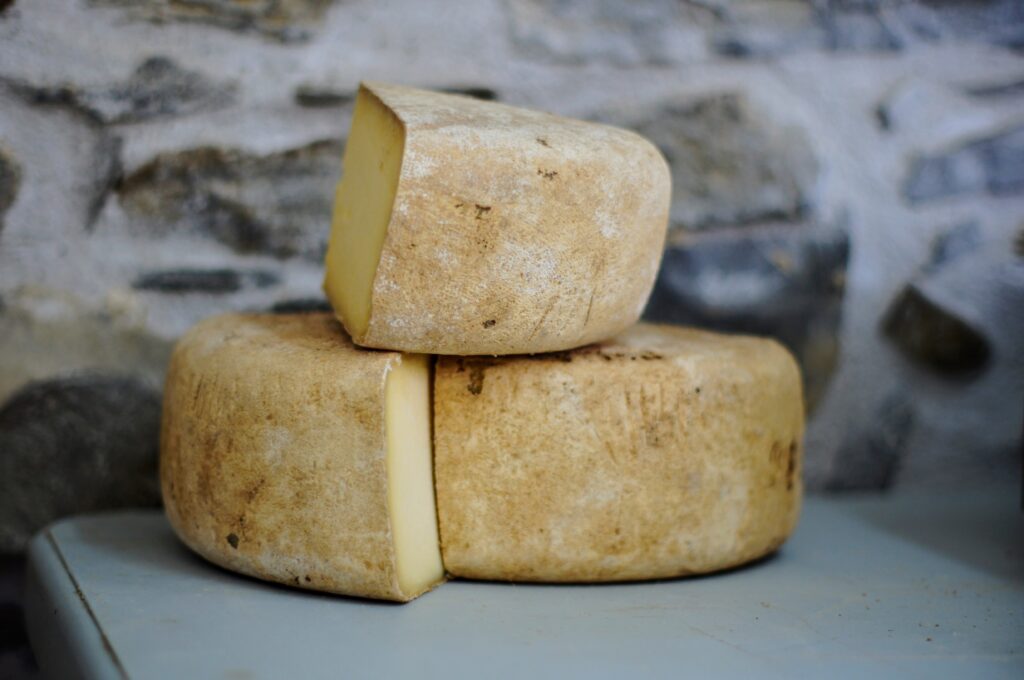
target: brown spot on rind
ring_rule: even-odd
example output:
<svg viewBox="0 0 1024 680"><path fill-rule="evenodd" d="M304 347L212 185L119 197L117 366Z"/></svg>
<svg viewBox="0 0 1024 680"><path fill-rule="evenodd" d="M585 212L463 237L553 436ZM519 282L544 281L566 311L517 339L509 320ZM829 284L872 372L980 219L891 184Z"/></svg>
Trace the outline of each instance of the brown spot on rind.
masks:
<svg viewBox="0 0 1024 680"><path fill-rule="evenodd" d="M792 441L789 446L788 453L788 457L786 477L787 483L787 490L792 490L794 486L795 482L796 463L798 447L796 442Z"/></svg>
<svg viewBox="0 0 1024 680"><path fill-rule="evenodd" d="M591 314L593 306L596 290L592 289L589 299L584 321L584 327L586 326L590 319Z"/></svg>
<svg viewBox="0 0 1024 680"><path fill-rule="evenodd" d="M233 549L237 549L239 542L238 536L234 533L229 533L226 538L227 541Z"/></svg>
<svg viewBox="0 0 1024 680"><path fill-rule="evenodd" d="M552 180L558 175L558 171L546 171L538 167L537 174L548 180Z"/></svg>
<svg viewBox="0 0 1024 680"><path fill-rule="evenodd" d="M532 339L541 328L548 315L551 311L555 305L556 300L552 300L543 313L534 327L528 339Z"/></svg>
<svg viewBox="0 0 1024 680"><path fill-rule="evenodd" d="M265 485L266 481L266 477L261 477L255 484L246 491L246 499L248 503L252 503Z"/></svg>
<svg viewBox="0 0 1024 680"><path fill-rule="evenodd" d="M479 364L473 364L469 370L469 382L467 388L470 393L474 395L481 395L483 386L485 369L483 365Z"/></svg>
<svg viewBox="0 0 1024 680"><path fill-rule="evenodd" d="M543 146L548 148L552 148L551 147L547 140L541 137L536 137L536 141Z"/></svg>
<svg viewBox="0 0 1024 680"><path fill-rule="evenodd" d="M625 361L634 361L638 360L649 361L663 360L665 356L657 352L648 350L637 352L624 349L615 349L609 348L599 343L595 343L568 350L557 351L525 355L506 355L504 359L524 358L536 361L553 361L569 363L576 359L590 356L599 357L603 360L609 362L616 360ZM698 393L701 388L697 388Z"/></svg>
<svg viewBox="0 0 1024 680"><path fill-rule="evenodd" d="M482 219L484 215L490 212L492 208L489 206L478 204L474 204L476 212L476 219L478 220Z"/></svg>
<svg viewBox="0 0 1024 680"><path fill-rule="evenodd" d="M496 320L494 319L491 319L484 321L482 325L485 328L490 328L496 325Z"/></svg>

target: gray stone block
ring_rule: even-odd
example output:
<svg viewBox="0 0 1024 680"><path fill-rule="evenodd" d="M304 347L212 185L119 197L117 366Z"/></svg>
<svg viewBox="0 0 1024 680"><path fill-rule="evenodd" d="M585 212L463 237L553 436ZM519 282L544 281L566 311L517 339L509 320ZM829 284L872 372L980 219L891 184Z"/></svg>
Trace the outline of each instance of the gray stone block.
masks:
<svg viewBox="0 0 1024 680"><path fill-rule="evenodd" d="M317 262L323 257L330 225L334 191L341 169L342 143L337 140L322 140L305 146L267 155L256 155L233 149L206 147L160 155L125 178L116 191L134 231L160 238L174 231L198 234L222 243L243 254L266 254L281 258L301 256Z"/></svg>
<svg viewBox="0 0 1024 680"><path fill-rule="evenodd" d="M975 375L987 366L991 353L989 342L983 334L951 311L933 302L918 288L912 284L904 288L892 302L882 321L882 327L886 335L908 358L940 375L953 376L966 376Z"/></svg>
<svg viewBox="0 0 1024 680"><path fill-rule="evenodd" d="M84 375L40 381L23 386L0 409L0 553L19 553L34 533L59 517L111 508L159 505L160 498L157 474L157 458L161 404L158 392L129 377L110 375Z"/></svg>
<svg viewBox="0 0 1024 680"><path fill-rule="evenodd" d="M513 45L527 58L566 64L606 63L621 67L634 67L669 64L696 60L703 57L706 50L703 36L696 24L710 16L708 9L674 0L641 0L625 3L614 0L507 0L505 4L509 17L510 34Z"/></svg>
<svg viewBox="0 0 1024 680"><path fill-rule="evenodd" d="M944 153L918 157L912 163L903 187L903 193L907 199L914 203L922 202L962 194L990 193L996 196L1024 193L1024 126L1010 131L960 145Z"/></svg>
<svg viewBox="0 0 1024 680"><path fill-rule="evenodd" d="M840 449L836 464L824 487L830 491L848 491L881 490L889 488L896 480L914 424L915 416L911 396L906 391L895 391L880 399L865 429L849 434Z"/></svg>
<svg viewBox="0 0 1024 680"><path fill-rule="evenodd" d="M253 2L249 0L208 0L185 2L166 0L91 0L92 4L99 6L113 6L123 8L129 17L160 23L169 21L199 23L240 32L256 32L283 42L303 41L309 39L313 28L320 22L326 10L335 0L275 0L271 2Z"/></svg>
<svg viewBox="0 0 1024 680"><path fill-rule="evenodd" d="M22 173L20 165L12 153L0 146L0 232L3 228L3 219L4 215L14 202L20 189Z"/></svg>
<svg viewBox="0 0 1024 680"><path fill-rule="evenodd" d="M803 368L807 403L810 409L822 398L838 359L840 329L849 247L848 236L843 228L819 229L806 225L748 232L691 237L669 245L644 317L649 320L775 337L792 351Z"/></svg>
<svg viewBox="0 0 1024 680"><path fill-rule="evenodd" d="M76 108L99 123L125 123L186 114L223 107L232 101L235 87L228 83L216 83L197 72L184 69L168 57L152 56L143 61L127 80L109 85L87 87L64 84L53 86L16 82L13 87L36 104L65 105Z"/></svg>
<svg viewBox="0 0 1024 680"><path fill-rule="evenodd" d="M133 284L134 289L164 293L195 293L218 294L237 292L247 285L264 288L280 283L280 277L276 272L269 270L261 270L241 271L223 268L216 269L177 269L148 272L138 277Z"/></svg>
<svg viewBox="0 0 1024 680"><path fill-rule="evenodd" d="M800 221L808 215L814 201L813 191L818 172L818 164L807 140L799 131L774 125L755 113L743 96L735 93L724 93L690 101L667 104L647 118L630 125L660 147L671 167L673 186L671 217L673 230L699 231L771 221Z"/></svg>

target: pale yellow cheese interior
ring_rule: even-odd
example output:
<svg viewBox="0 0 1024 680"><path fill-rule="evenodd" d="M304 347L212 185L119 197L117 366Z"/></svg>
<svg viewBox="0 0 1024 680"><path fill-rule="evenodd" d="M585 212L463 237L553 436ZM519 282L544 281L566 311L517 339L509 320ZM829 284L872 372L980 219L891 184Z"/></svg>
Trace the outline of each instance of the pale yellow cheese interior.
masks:
<svg viewBox="0 0 1024 680"><path fill-rule="evenodd" d="M386 410L388 499L396 557L399 585L403 592L411 596L422 592L442 580L444 573L440 551L434 490L432 456L430 364L426 355L404 355L401 362L393 366L388 374L386 386Z"/></svg>
<svg viewBox="0 0 1024 680"><path fill-rule="evenodd" d="M361 88L358 94L343 161L343 175L336 192L332 226L326 257L325 292L334 309L342 318L350 334L357 338L365 332L369 320L373 282L396 195L404 146L404 128L393 113L365 88Z"/></svg>

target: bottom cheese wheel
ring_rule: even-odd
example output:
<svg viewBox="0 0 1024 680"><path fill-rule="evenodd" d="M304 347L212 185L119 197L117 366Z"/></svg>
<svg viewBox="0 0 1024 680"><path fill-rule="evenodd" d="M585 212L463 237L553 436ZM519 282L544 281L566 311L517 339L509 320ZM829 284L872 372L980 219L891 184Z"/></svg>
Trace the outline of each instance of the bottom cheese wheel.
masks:
<svg viewBox="0 0 1024 680"><path fill-rule="evenodd" d="M493 358L439 357L435 375L435 475L443 561L450 575L469 578L545 582L592 582L663 578L727 569L777 550L794 529L800 510L803 408L799 371L790 354L775 341L642 323L606 342L556 354Z"/></svg>
<svg viewBox="0 0 1024 680"><path fill-rule="evenodd" d="M206 320L187 333L175 347L166 381L161 440L161 481L166 512L175 531L188 546L214 563L249 575L298 586L358 596L407 601L442 581L444 575L439 553L431 462L430 366L428 357L356 348L330 314L228 315Z"/></svg>

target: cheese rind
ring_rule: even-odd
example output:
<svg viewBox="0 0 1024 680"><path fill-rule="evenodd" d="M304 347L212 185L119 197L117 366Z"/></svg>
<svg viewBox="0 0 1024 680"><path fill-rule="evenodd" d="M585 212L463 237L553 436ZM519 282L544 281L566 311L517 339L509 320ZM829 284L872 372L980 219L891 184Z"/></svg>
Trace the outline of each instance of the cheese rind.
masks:
<svg viewBox="0 0 1024 680"><path fill-rule="evenodd" d="M645 139L629 131L473 99L377 83L362 84L347 149L326 262L325 292L358 345L422 353L468 355L529 353L562 350L607 338L637 321L655 280L666 234L670 194L669 170L659 151ZM400 145L402 158L395 190L355 190L381 174L381 159ZM370 291L344 259L370 262L375 267ZM379 218L350 219L345 215L386 213L390 216L382 234ZM364 325L358 300L369 299ZM362 237L381 248L354 245Z"/></svg>
<svg viewBox="0 0 1024 680"><path fill-rule="evenodd" d="M640 324L608 342L554 355L492 358L439 358L435 371L435 473L443 560L448 573L459 577L519 581L590 582L662 578L720 570L758 558L777 549L794 529L800 506L803 408L798 368L789 353L774 341L669 327Z"/></svg>
<svg viewBox="0 0 1024 680"><path fill-rule="evenodd" d="M174 530L189 547L216 564L256 577L297 586L357 596L407 601L443 580L436 529L430 454L429 365L425 358L356 349L330 314L264 315L231 314L202 321L180 340L173 353L166 382L161 438L161 479L166 513ZM405 470L398 499L391 492L396 467ZM409 517L428 516L431 521L410 523Z"/></svg>

